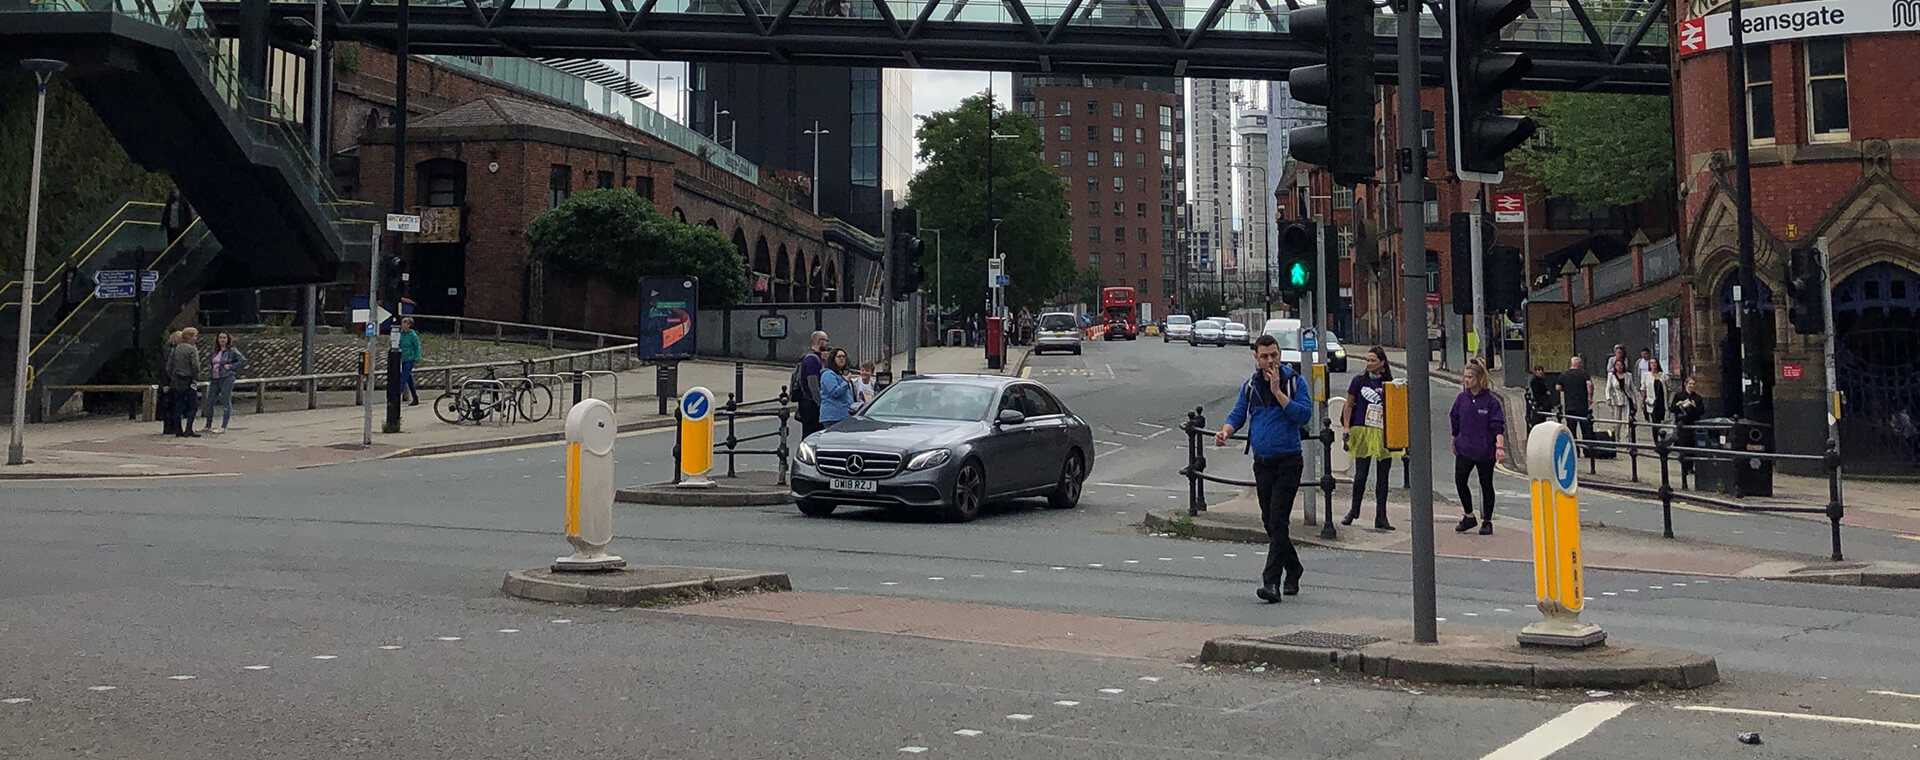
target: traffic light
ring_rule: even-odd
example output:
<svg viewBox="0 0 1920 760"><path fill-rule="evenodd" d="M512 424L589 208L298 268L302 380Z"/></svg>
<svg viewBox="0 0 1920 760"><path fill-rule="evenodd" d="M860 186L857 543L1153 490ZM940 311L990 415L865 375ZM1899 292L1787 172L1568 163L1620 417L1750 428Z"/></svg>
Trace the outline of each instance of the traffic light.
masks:
<svg viewBox="0 0 1920 760"><path fill-rule="evenodd" d="M1525 297L1522 253L1517 247L1492 245L1489 239L1483 263L1483 274L1485 278L1484 305L1488 314L1494 314L1519 309Z"/></svg>
<svg viewBox="0 0 1920 760"><path fill-rule="evenodd" d="M382 300L387 302L396 303L404 296L403 283L405 271L403 260L399 255L386 254L381 262Z"/></svg>
<svg viewBox="0 0 1920 760"><path fill-rule="evenodd" d="M1313 293L1315 272L1319 265L1317 251L1317 225L1312 222L1289 222L1279 225L1277 249L1278 278L1282 295L1288 299L1296 299Z"/></svg>
<svg viewBox="0 0 1920 760"><path fill-rule="evenodd" d="M893 298L897 301L905 301L921 288L924 277L922 266L923 245L918 236L917 212L910 208L897 208L892 211L892 238L890 242L888 267L893 287Z"/></svg>
<svg viewBox="0 0 1920 760"><path fill-rule="evenodd" d="M1338 185L1352 186L1374 175L1374 66L1373 3L1369 0L1330 0L1289 12L1290 35L1304 42L1321 45L1328 63L1292 69L1287 76L1292 99L1328 108L1327 124L1294 128L1289 131L1289 154L1297 160L1327 168Z"/></svg>
<svg viewBox="0 0 1920 760"><path fill-rule="evenodd" d="M1469 212L1455 212L1450 217L1450 281L1454 313L1463 315L1472 313L1471 222L1473 215ZM1484 215L1481 220L1483 245L1487 253L1487 258L1483 260L1483 275L1492 283L1491 255L1494 248L1495 228L1491 219ZM1495 311L1492 289L1486 291L1488 313Z"/></svg>
<svg viewBox="0 0 1920 760"><path fill-rule="evenodd" d="M1449 78L1449 140L1453 170L1459 178L1485 183L1497 183L1503 180L1505 155L1533 136L1536 126L1530 118L1502 114L1504 92L1517 83L1532 67L1529 55L1501 50L1501 30L1531 8L1531 0L1452 0L1447 3L1449 18L1448 74Z"/></svg>
<svg viewBox="0 0 1920 760"><path fill-rule="evenodd" d="M1801 248L1790 251L1788 262L1789 317L1794 330L1800 334L1820 334L1825 332L1825 297L1826 279L1819 252L1811 248Z"/></svg>

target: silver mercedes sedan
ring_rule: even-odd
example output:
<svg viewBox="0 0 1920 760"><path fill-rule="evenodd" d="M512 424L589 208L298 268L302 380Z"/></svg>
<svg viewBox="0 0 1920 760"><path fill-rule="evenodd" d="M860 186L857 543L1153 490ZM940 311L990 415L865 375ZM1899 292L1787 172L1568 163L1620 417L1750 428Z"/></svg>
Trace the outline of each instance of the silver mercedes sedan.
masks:
<svg viewBox="0 0 1920 760"><path fill-rule="evenodd" d="M1052 509L1076 507L1095 456L1091 428L1042 385L1031 380L980 375L924 375L893 383L858 413L803 440L796 451L790 479L792 495L802 514L827 517L840 505L937 510L946 520L961 522L976 519L987 502L1044 495Z"/></svg>

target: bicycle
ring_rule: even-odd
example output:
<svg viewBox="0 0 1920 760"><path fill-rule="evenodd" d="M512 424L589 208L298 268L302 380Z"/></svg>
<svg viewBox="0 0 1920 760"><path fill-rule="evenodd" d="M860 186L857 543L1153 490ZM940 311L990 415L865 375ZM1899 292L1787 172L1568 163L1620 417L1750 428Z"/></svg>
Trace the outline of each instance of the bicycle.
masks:
<svg viewBox="0 0 1920 760"><path fill-rule="evenodd" d="M449 387L433 404L436 416L451 425L470 421L478 425L493 415L502 415L508 421L540 422L552 413L553 399L551 388L526 378L497 379L495 369L488 367L485 378L463 378L457 387Z"/></svg>

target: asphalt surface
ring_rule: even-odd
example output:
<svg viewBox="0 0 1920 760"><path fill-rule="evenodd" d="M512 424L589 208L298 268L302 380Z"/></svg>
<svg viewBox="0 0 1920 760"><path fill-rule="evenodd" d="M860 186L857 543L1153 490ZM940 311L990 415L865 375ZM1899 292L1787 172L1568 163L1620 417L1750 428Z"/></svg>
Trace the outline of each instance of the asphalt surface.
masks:
<svg viewBox="0 0 1920 760"><path fill-rule="evenodd" d="M497 593L505 569L538 566L561 554L558 446L346 465L247 477L8 484L0 493L0 757L518 757L565 754L659 757L891 757L909 754L974 757L1548 757L1502 748L1530 733L1568 742L1554 757L1893 757L1920 751L1920 666L1912 654L1913 593L1592 570L1586 579L1597 598L1586 613L1616 637L1715 653L1726 684L1696 693L1616 695L1418 687L1287 674L1191 669L1171 661L1110 658L796 626L533 604ZM1251 597L1263 547L1155 538L1136 529L1144 511L1183 500L1178 425L1195 405L1215 421L1250 366L1245 352L1147 341L1088 345L1085 355L1033 357L1030 370L1094 425L1101 449L1081 507L1054 512L1035 499L1004 506L965 526L860 509L813 520L787 508L616 507L617 550L635 562L786 570L799 590L966 602L1082 614L1197 622L1337 628L1342 620L1404 619L1411 607L1405 556L1305 549L1306 593L1275 608ZM1532 618L1531 568L1521 563L1440 560L1440 624L1518 628ZM666 479L671 437L657 432L622 437L617 456L625 483ZM1747 748L1733 737L1758 730L1766 744Z"/></svg>

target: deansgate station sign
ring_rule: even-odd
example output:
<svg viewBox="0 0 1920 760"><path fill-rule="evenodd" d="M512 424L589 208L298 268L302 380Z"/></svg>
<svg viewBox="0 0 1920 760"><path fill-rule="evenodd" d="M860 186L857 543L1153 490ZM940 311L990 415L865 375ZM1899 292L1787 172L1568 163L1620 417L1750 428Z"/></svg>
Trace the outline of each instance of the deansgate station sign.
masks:
<svg viewBox="0 0 1920 760"><path fill-rule="evenodd" d="M1883 33L1920 32L1920 0L1823 0L1815 2L1791 2L1743 10L1741 26L1745 43L1752 44L1820 37ZM1731 13L1721 12L1683 20L1677 27L1679 53L1685 56L1731 47Z"/></svg>

